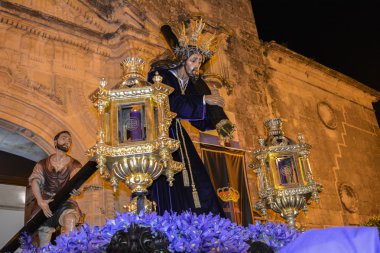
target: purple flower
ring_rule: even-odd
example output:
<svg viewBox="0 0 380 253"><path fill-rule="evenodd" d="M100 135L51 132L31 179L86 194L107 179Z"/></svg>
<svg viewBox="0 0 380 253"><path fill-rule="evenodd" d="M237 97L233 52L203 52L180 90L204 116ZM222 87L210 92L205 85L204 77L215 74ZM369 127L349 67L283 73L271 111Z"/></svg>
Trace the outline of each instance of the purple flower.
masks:
<svg viewBox="0 0 380 253"><path fill-rule="evenodd" d="M299 234L299 232L292 228L291 228L284 224L277 224L269 222L262 224L256 221L256 225L251 224L247 227L247 231L249 235L249 239L252 241L262 241L270 246L276 251L286 245L290 242L297 238Z"/></svg>
<svg viewBox="0 0 380 253"><path fill-rule="evenodd" d="M70 252L89 252L96 253L104 252L112 237L116 231L121 230L127 231L132 223L141 226L150 227L153 234L160 232L167 236L169 243L168 249L172 252L247 252L250 246L247 242L252 241L262 241L266 243L276 251L290 242L298 236L298 232L282 224L277 224L268 222L264 224L257 222L255 225L251 224L247 227L240 226L224 218L210 214L205 214L197 215L190 212L184 212L180 214L166 212L161 217L155 213L147 214L117 213L114 220L107 220L103 227L96 226L92 227L86 224L68 235L61 235L56 240L56 245L51 244L41 249L37 249L32 243L30 235L23 234L20 240L24 253L30 253L53 252L57 253Z"/></svg>
<svg viewBox="0 0 380 253"><path fill-rule="evenodd" d="M21 248L23 253L36 253L38 252L38 248L34 245L32 243L32 237L26 232L22 232L19 239L20 244L20 248Z"/></svg>

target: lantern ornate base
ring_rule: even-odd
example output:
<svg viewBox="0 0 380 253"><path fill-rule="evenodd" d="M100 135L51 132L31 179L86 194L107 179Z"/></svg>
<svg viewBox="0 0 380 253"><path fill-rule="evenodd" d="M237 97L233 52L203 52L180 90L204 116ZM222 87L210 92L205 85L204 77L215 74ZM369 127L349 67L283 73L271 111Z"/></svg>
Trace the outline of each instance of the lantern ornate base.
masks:
<svg viewBox="0 0 380 253"><path fill-rule="evenodd" d="M268 196L262 200L255 202L255 209L260 210L265 218L267 214L267 209L268 207L274 211L280 214L282 218L286 219L287 224L293 228L295 224L295 219L298 214L300 210L305 210L307 205L305 196L296 194L295 195L277 196L278 197Z"/></svg>
<svg viewBox="0 0 380 253"><path fill-rule="evenodd" d="M130 190L131 188L132 193L145 192L147 192L147 188L152 185L153 180L151 175L147 173L134 173L130 175L125 177L125 183Z"/></svg>
<svg viewBox="0 0 380 253"><path fill-rule="evenodd" d="M285 196L281 196L275 197L273 202L271 204L271 208L275 211L281 213L281 215L285 217L289 215L297 215L299 210L303 209L306 204L306 200L305 196L300 195L296 194L296 195Z"/></svg>
<svg viewBox="0 0 380 253"><path fill-rule="evenodd" d="M144 194L143 194L133 197L133 198L128 204L124 206L127 212L131 212L137 214L141 212L148 213L152 213L156 208L156 203L149 200L148 200Z"/></svg>
<svg viewBox="0 0 380 253"><path fill-rule="evenodd" d="M295 227L295 216L287 216L283 218L287 219L286 220L287 224L291 227Z"/></svg>

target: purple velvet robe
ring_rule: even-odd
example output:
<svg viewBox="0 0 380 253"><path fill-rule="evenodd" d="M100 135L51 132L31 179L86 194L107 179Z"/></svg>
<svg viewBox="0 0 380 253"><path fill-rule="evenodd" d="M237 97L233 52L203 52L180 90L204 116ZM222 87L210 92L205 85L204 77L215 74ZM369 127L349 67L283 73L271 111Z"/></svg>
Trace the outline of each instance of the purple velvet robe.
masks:
<svg viewBox="0 0 380 253"><path fill-rule="evenodd" d="M312 229L307 231L302 234L295 240L280 250L279 253L353 253L379 253L380 249L379 230L375 227L331 227L333 228L319 229Z"/></svg>
<svg viewBox="0 0 380 253"><path fill-rule="evenodd" d="M176 135L175 118L169 130L170 137L181 141L182 149L184 151L184 145L186 145L195 183L199 196L201 208L195 208L192 193L192 187L184 187L182 172L175 175L174 185L170 187L164 175L160 176L153 184L150 189L150 199L155 201L157 205L157 213L162 214L166 211L179 213L189 210L198 214L211 212L214 214L220 214L224 216L222 208L205 167L185 129L183 129L184 142L181 137ZM181 95L181 91L178 80L169 70L163 69L157 69L148 73L148 81L151 82L156 70L163 79L162 83L174 88L173 93L169 97L170 109L177 114L177 118L190 121L192 125L202 131L216 128L211 122L206 107L203 102L203 94L199 94L190 79L184 95ZM173 155L174 160L178 161L182 161L181 153L178 149ZM186 155L184 159L186 167L190 173ZM190 183L191 185L191 179L189 174Z"/></svg>

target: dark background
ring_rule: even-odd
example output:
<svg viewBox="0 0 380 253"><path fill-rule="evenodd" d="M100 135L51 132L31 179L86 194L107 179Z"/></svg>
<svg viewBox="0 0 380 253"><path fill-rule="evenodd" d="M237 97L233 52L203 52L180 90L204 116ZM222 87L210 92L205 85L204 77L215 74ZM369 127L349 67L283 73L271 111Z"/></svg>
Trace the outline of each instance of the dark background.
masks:
<svg viewBox="0 0 380 253"><path fill-rule="evenodd" d="M359 1L337 0L251 0L253 10L259 37L263 41L269 41L273 40L300 54L312 59L328 67L338 71L376 90L380 91L380 1L371 1L365 0ZM378 122L380 122L380 101L374 104Z"/></svg>

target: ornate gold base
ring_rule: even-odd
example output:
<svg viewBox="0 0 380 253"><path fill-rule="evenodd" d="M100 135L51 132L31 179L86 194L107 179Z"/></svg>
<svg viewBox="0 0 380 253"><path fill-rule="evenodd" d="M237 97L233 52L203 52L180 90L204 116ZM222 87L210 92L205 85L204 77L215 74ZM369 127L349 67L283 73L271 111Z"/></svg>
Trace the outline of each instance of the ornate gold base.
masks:
<svg viewBox="0 0 380 253"><path fill-rule="evenodd" d="M136 214L141 212L142 211L145 213L150 213L156 210L156 204L153 200L153 202L147 199L146 196L143 196L143 200L144 204L143 205L143 209L138 211L138 206L137 202L138 196L135 196L128 204L124 206L127 212L131 212Z"/></svg>

